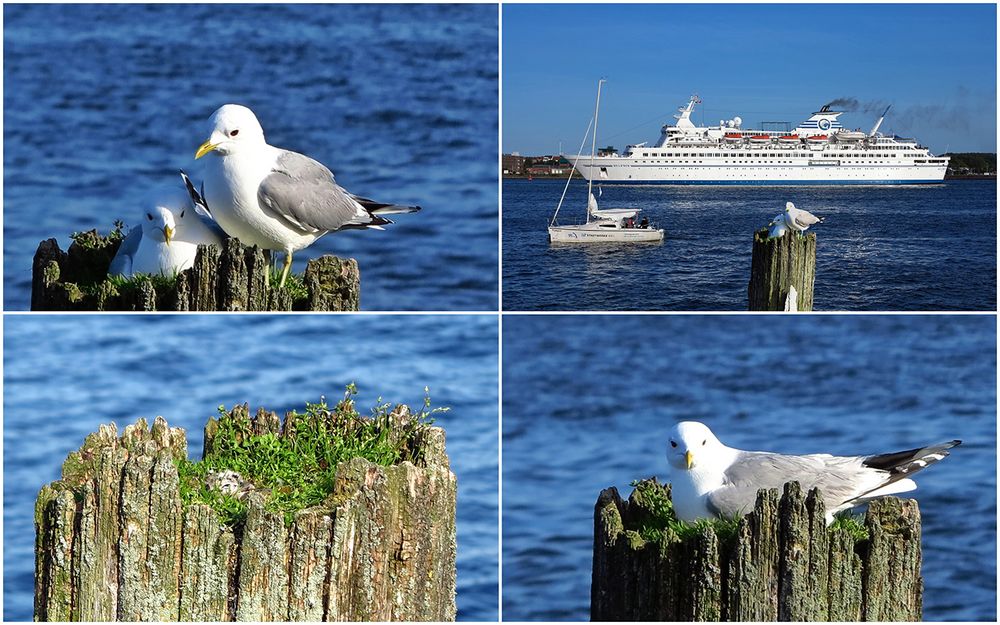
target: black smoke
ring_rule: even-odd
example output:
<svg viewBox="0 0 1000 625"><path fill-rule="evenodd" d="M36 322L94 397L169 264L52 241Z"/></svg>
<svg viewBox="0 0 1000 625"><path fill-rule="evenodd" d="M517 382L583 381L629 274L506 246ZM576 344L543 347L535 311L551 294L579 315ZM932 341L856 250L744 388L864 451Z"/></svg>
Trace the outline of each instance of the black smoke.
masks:
<svg viewBox="0 0 1000 625"><path fill-rule="evenodd" d="M856 98L850 97L841 97L833 100L826 105L835 111L858 112L879 115L885 110L889 103L884 101L861 101Z"/></svg>
<svg viewBox="0 0 1000 625"><path fill-rule="evenodd" d="M960 88L958 100L948 104L923 104L891 108L880 130L884 133L893 131L907 133L918 132L933 127L954 131L969 132L972 127L971 121L982 115L995 115L995 106L991 109L975 98L970 98L968 90ZM872 116L873 124L890 103L882 100L863 101L853 97L838 97L827 104L834 111L857 112Z"/></svg>

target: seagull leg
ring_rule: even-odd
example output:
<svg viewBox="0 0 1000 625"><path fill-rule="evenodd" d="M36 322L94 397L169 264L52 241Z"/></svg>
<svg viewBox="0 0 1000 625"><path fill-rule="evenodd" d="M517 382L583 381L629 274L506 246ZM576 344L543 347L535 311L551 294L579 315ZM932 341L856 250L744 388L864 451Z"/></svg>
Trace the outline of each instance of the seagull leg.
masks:
<svg viewBox="0 0 1000 625"><path fill-rule="evenodd" d="M284 264L279 285L279 288L283 288L292 265L292 253L290 250L285 252L285 257Z"/></svg>

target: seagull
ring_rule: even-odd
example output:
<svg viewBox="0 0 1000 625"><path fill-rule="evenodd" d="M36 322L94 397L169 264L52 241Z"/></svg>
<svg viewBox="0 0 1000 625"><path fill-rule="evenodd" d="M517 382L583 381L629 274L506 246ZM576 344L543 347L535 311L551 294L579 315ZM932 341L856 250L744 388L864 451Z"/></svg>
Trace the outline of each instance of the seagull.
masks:
<svg viewBox="0 0 1000 625"><path fill-rule="evenodd" d="M768 223L769 231L768 239L781 238L787 232L787 224L785 218L786 217L785 213L781 213L773 218L769 224Z"/></svg>
<svg viewBox="0 0 1000 625"><path fill-rule="evenodd" d="M867 456L835 456L828 454L792 455L735 449L722 444L709 428L700 422L687 421L676 424L671 433L667 453L672 473L671 487L674 510L679 519L689 521L704 518L740 516L753 509L758 489L782 488L785 482L798 481L805 492L817 486L823 495L828 525L836 513L866 503L872 499L913 490L917 485L908 477L949 455L948 450L960 444L959 440L899 452Z"/></svg>
<svg viewBox="0 0 1000 625"><path fill-rule="evenodd" d="M285 258L280 283L283 287L291 266L293 253L310 245L325 234L345 229L370 228L378 229L392 222L383 215L416 212L420 207L380 203L351 194L336 184L332 172L322 164L304 155L272 146L266 142L262 128L254 113L244 105L226 104L215 111L210 119L211 135L196 151L195 160L214 152L218 158L213 158L206 167L203 186L205 199L214 217L225 231L245 244L284 252Z"/></svg>
<svg viewBox="0 0 1000 625"><path fill-rule="evenodd" d="M141 225L133 227L121 244L109 267L108 275L120 275L126 277L141 274L172 276L192 266L194 262L199 244L220 245L224 234L192 202L188 194L176 188L171 188L150 204L142 216Z"/></svg>
<svg viewBox="0 0 1000 625"><path fill-rule="evenodd" d="M807 211L795 207L791 201L787 202L784 215L787 226L798 233L802 233L814 224L824 222L823 218L820 218Z"/></svg>

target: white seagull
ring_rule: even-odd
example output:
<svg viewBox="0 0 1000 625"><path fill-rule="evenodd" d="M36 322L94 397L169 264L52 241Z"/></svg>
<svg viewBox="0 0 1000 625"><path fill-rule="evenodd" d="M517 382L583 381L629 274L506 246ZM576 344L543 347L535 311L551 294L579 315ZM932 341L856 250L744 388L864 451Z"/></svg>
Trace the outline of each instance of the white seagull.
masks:
<svg viewBox="0 0 1000 625"><path fill-rule="evenodd" d="M785 219L785 213L781 213L773 218L768 225L769 229L769 239L778 238L782 237L787 232L787 225Z"/></svg>
<svg viewBox="0 0 1000 625"><path fill-rule="evenodd" d="M796 208L792 202L787 202L784 215L787 226L798 233L802 233L812 225L823 222L823 218L820 218L805 210Z"/></svg>
<svg viewBox="0 0 1000 625"><path fill-rule="evenodd" d="M197 150L195 159L213 152L219 157L211 159L206 168L203 187L206 201L215 219L225 231L245 244L285 252L285 258L280 285L284 285L291 266L293 253L310 245L325 234L345 229L377 228L392 222L382 215L419 211L419 207L379 203L353 195L337 185L330 170L320 163L304 155L267 144L260 122L249 108L234 104L225 104L210 117L211 135Z"/></svg>
<svg viewBox="0 0 1000 625"><path fill-rule="evenodd" d="M884 496L914 490L917 486L909 476L949 455L948 450L960 444L960 440L899 452L867 456L835 456L828 454L793 455L735 449L722 444L707 426L698 422L679 422L670 433L667 455L671 471L671 494L676 517L686 521L714 517L733 518L753 510L758 489L781 489L786 482L797 481L805 492L818 486L823 494L828 524L832 522L834 514Z"/></svg>
<svg viewBox="0 0 1000 625"><path fill-rule="evenodd" d="M200 243L220 245L223 234L192 202L188 193L178 188L171 188L158 196L157 200L149 203L142 216L140 225L133 228L122 242L109 267L108 274L130 277L136 274L172 276L192 266Z"/></svg>

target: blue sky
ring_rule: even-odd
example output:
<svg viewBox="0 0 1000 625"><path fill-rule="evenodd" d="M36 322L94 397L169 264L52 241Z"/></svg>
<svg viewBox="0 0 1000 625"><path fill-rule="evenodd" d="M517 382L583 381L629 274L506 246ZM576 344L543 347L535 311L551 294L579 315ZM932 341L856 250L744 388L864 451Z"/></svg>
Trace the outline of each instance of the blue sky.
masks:
<svg viewBox="0 0 1000 625"><path fill-rule="evenodd" d="M575 153L592 114L598 77L608 78L603 91L598 144L619 146L658 139L659 129L694 92L705 102L695 110L694 121L711 125L740 114L746 127L757 128L760 121L781 120L796 124L824 104L838 98L855 98L862 109L840 117L846 126L871 130L880 103L894 105L880 131L915 137L934 151L996 151L996 6L992 4L816 5L797 4L605 5L503 5L503 150L528 155L556 153L561 140L564 152Z"/></svg>

